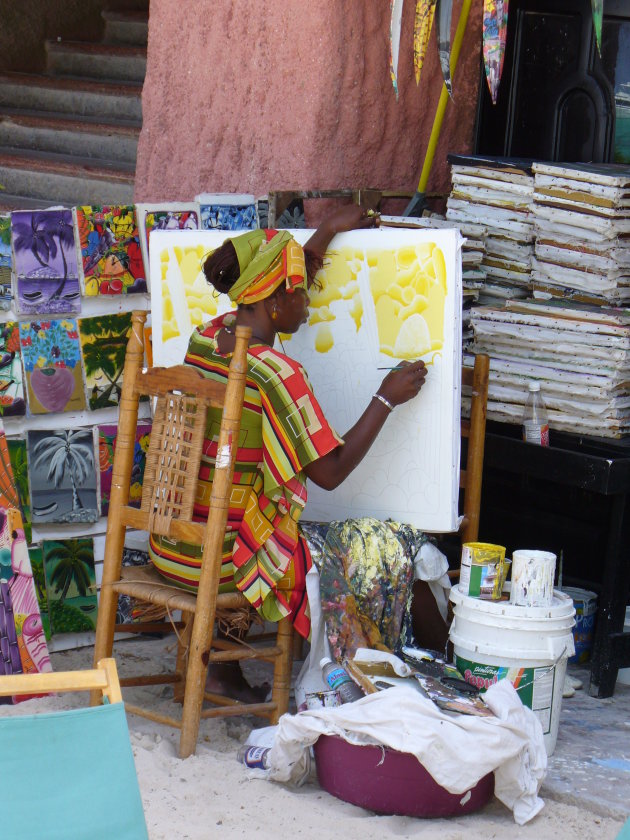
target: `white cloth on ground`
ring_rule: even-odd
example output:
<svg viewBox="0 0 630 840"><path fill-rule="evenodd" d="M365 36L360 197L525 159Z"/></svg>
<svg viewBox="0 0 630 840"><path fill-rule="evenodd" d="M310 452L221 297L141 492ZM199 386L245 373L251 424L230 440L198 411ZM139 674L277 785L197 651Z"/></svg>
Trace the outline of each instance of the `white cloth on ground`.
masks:
<svg viewBox="0 0 630 840"><path fill-rule="evenodd" d="M497 717L480 717L442 712L433 702L413 689L393 688L335 708L321 708L281 717L270 756L269 778L279 782L297 781L304 776L308 763L308 750L321 734L336 735L353 744L381 744L393 749L414 754L439 785L454 794L465 793L487 774L494 771L496 796L511 810L517 823L524 824L535 816L545 805L538 795L547 767L547 759L540 722L529 708L525 708L509 680L502 680L488 688L484 698Z"/></svg>

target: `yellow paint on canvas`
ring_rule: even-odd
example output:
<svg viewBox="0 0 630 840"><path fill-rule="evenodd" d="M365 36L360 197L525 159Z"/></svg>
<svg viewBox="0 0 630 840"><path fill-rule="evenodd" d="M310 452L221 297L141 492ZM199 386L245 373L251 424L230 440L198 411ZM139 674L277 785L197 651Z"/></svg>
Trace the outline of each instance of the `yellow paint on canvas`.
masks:
<svg viewBox="0 0 630 840"><path fill-rule="evenodd" d="M175 247L163 249L160 255L162 292L162 340L166 341L184 335L188 335L195 328L216 315L218 310L217 300L203 273L201 264L208 250L201 245L188 248Z"/></svg>
<svg viewBox="0 0 630 840"><path fill-rule="evenodd" d="M327 353L334 345L334 335L328 324L337 319L332 307L333 302L342 301L348 304L346 309L355 322L358 332L363 316L363 308L357 278L365 263L365 256L362 250L345 248L329 252L324 266L316 276L320 289L314 287L309 290L310 302L309 325L318 327L315 339L315 349L321 353Z"/></svg>
<svg viewBox="0 0 630 840"><path fill-rule="evenodd" d="M395 250L374 252L367 255L370 287L375 306L380 351L396 358L414 360L442 348L444 340L444 303L447 291L446 267L442 250L433 243L428 242L413 246L406 246Z"/></svg>

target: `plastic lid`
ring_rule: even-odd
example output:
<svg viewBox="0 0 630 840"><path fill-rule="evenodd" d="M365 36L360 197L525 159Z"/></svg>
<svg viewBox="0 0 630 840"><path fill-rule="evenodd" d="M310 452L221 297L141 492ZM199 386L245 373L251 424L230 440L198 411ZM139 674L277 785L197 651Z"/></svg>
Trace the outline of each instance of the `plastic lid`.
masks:
<svg viewBox="0 0 630 840"><path fill-rule="evenodd" d="M528 388L530 392L535 392L540 391L540 383L536 381L533 381L529 382Z"/></svg>
<svg viewBox="0 0 630 840"><path fill-rule="evenodd" d="M320 668L322 668L326 665L333 662L332 661L329 657L323 657L320 661Z"/></svg>

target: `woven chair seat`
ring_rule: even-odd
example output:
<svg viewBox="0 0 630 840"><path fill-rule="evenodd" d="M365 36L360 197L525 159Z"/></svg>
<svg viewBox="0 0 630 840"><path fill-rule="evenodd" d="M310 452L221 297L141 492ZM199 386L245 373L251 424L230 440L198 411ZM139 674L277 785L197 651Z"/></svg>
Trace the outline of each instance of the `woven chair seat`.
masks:
<svg viewBox="0 0 630 840"><path fill-rule="evenodd" d="M124 567L121 570L121 579L111 585L115 592L133 597L140 600L167 607L169 611L180 610L187 612L195 612L197 603L197 597L195 593L189 592L171 584L163 577L157 571L152 565ZM248 607L249 603L243 594L237 592L217 594L217 608L234 609Z"/></svg>

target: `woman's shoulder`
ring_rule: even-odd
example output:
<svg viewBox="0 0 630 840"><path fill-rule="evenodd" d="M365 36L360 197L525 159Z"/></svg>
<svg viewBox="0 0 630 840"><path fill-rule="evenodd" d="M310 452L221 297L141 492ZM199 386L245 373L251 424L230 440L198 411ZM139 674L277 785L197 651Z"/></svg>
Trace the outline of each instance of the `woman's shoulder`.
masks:
<svg viewBox="0 0 630 840"><path fill-rule="evenodd" d="M285 353L267 345L254 345L249 348L248 352L250 356L257 360L257 367L267 367L283 378L287 378L292 375L298 375L306 379L306 373L302 365L297 361Z"/></svg>

